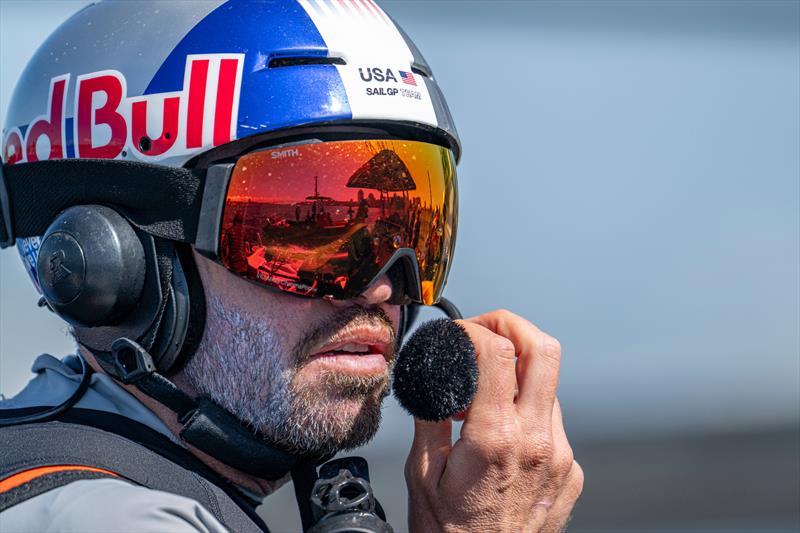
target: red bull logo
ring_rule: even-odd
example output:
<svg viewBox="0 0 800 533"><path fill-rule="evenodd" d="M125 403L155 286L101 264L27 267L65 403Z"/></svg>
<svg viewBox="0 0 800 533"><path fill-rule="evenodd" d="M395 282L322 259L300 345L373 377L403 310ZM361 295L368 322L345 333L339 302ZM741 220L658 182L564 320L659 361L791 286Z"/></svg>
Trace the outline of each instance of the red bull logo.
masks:
<svg viewBox="0 0 800 533"><path fill-rule="evenodd" d="M113 159L130 154L140 160L155 160L184 155L229 142L235 139L244 54L187 55L182 91L128 97L125 77L120 71L108 70L79 75L75 82L72 128L72 146L75 158L96 158ZM31 120L24 136L20 127L14 127L7 133L3 147L3 159L9 164L67 157L67 121L66 112L70 74L66 74L51 79L46 113Z"/></svg>

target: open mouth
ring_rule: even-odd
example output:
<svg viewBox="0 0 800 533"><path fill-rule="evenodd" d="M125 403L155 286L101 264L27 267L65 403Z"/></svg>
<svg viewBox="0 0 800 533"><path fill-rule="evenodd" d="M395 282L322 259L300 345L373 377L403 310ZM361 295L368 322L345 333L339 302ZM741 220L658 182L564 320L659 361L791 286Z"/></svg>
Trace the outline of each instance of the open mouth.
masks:
<svg viewBox="0 0 800 533"><path fill-rule="evenodd" d="M361 356L371 354L380 353L382 356L384 352L384 347L381 345L350 342L337 347L335 347L318 352L313 355L330 356L342 355Z"/></svg>
<svg viewBox="0 0 800 533"><path fill-rule="evenodd" d="M327 369L333 371L362 375L367 375L387 372L387 367L393 356L392 333L385 328L362 327L343 331L312 352L308 365Z"/></svg>

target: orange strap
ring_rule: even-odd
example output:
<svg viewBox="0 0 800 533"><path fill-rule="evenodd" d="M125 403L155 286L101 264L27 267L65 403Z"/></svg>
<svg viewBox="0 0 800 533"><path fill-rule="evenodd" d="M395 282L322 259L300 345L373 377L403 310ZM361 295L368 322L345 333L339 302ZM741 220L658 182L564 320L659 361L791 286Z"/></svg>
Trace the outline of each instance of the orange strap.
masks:
<svg viewBox="0 0 800 533"><path fill-rule="evenodd" d="M17 473L0 480L0 494L8 491L34 479L52 473L68 471L86 471L97 472L119 477L116 473L104 469L93 467L77 465L57 465L53 466L37 467Z"/></svg>

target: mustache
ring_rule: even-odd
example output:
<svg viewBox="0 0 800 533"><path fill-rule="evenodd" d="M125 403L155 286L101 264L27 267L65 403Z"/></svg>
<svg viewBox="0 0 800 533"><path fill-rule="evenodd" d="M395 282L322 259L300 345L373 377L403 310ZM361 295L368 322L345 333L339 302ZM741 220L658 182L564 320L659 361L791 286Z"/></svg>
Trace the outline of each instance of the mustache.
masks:
<svg viewBox="0 0 800 533"><path fill-rule="evenodd" d="M380 327L386 329L390 335L392 350L392 359L397 349L397 337L391 319L381 307L371 308L359 306L352 306L339 311L328 320L307 333L296 346L293 359L299 367L311 357L311 350L323 342L333 337L344 328L363 326Z"/></svg>

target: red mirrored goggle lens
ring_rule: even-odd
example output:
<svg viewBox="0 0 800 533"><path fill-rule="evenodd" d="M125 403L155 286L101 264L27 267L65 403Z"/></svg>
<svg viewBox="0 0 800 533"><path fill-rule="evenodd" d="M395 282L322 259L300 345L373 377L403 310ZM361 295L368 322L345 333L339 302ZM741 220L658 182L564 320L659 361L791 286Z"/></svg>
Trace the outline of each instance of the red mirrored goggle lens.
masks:
<svg viewBox="0 0 800 533"><path fill-rule="evenodd" d="M220 248L221 261L230 270L242 276L288 292L315 297L331 296L339 299L356 298L390 265L401 258L414 265L419 286L408 289L409 297L428 305L438 302L445 284L455 244L457 217L457 195L454 157L449 149L424 142L391 140L312 142L249 153L238 160L232 174L224 209Z"/></svg>

